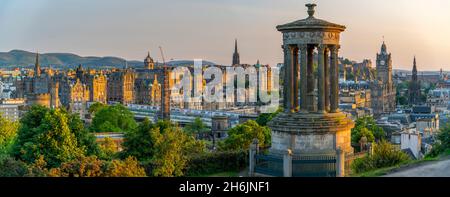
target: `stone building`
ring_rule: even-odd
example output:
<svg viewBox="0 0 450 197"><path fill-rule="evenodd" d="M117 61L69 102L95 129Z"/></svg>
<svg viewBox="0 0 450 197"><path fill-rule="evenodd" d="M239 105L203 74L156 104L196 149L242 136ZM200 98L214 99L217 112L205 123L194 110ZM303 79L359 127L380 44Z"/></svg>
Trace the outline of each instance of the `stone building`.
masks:
<svg viewBox="0 0 450 197"><path fill-rule="evenodd" d="M83 117L87 112L87 102L89 102L90 95L88 86L84 84L78 79L77 80L74 84L69 87L70 89L70 95L69 99L70 101L69 106L69 110L73 113L78 113L83 119Z"/></svg>
<svg viewBox="0 0 450 197"><path fill-rule="evenodd" d="M66 77L66 78L62 79L60 83L60 101L62 106L63 106L73 113L81 114L80 115L81 118L84 118L84 116L87 112L87 103L90 102L90 93L89 88L87 84L82 83L82 81L78 78L74 80Z"/></svg>
<svg viewBox="0 0 450 197"><path fill-rule="evenodd" d="M27 100L27 104L35 104L42 105L48 107L52 107L52 102L51 95L54 83L52 79L52 71L43 72L40 65L39 58L39 54L36 54L35 66L33 74L28 74L30 75L24 77L20 80L16 80L16 90L15 94L16 98L23 98ZM55 101L55 99L52 100Z"/></svg>
<svg viewBox="0 0 450 197"><path fill-rule="evenodd" d="M411 81L409 85L409 103L412 105L417 105L421 104L421 91L420 82L418 81L418 77L417 72L418 74L416 63L416 59L414 56L413 68L412 73L412 77Z"/></svg>
<svg viewBox="0 0 450 197"><path fill-rule="evenodd" d="M308 18L277 26L278 31L283 33L283 44L285 69L284 96L284 107L285 111L276 116L268 125L272 131L272 145L269 151L272 158L277 158L282 162L282 170L270 167L277 165L276 159L269 166L265 166L264 162L260 163L263 157L255 163L250 160L250 174L264 174L270 171L272 176L345 176L345 157L353 154L351 143L350 131L354 124L352 120L339 110L339 100L338 79L339 75L338 60L340 33L344 31L347 27L315 18L315 4L307 4L308 10ZM318 75L317 80L314 74L314 50L318 50ZM304 161L312 159L318 161L315 165ZM297 96L300 90L300 100ZM253 152L250 155L252 159ZM329 160L325 158L334 158Z"/></svg>
<svg viewBox="0 0 450 197"><path fill-rule="evenodd" d="M377 74L377 79L373 81L371 85L372 105L374 115L378 117L383 114L388 113L394 112L396 108L396 91L395 86L393 81L392 66L392 58L391 53L388 53L386 44L383 42L381 49L381 51L377 56L376 66Z"/></svg>
<svg viewBox="0 0 450 197"><path fill-rule="evenodd" d="M107 97L108 102L116 102L124 104L129 104L134 102L134 92L135 78L135 74L132 70L128 68L129 69L119 70L121 71L111 73L107 81Z"/></svg>
<svg viewBox="0 0 450 197"><path fill-rule="evenodd" d="M52 107L50 105L51 101L51 97L50 93L40 93L38 94L31 94L27 97L26 102L28 106L36 105L40 105L48 108Z"/></svg>
<svg viewBox="0 0 450 197"><path fill-rule="evenodd" d="M89 74L86 80L86 84L89 89L90 96L89 97L89 101L92 102L107 103L107 80L106 76L101 73L97 74Z"/></svg>

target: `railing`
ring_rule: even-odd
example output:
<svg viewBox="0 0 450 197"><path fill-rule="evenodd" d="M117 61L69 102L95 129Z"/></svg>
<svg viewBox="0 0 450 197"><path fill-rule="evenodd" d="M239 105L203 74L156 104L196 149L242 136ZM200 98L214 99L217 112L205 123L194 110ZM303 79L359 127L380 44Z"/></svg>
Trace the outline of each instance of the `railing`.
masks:
<svg viewBox="0 0 450 197"><path fill-rule="evenodd" d="M283 175L283 158L281 157L276 156L272 155L265 155L259 154L261 155L256 155L256 160L255 173L278 177L282 177Z"/></svg>
<svg viewBox="0 0 450 197"><path fill-rule="evenodd" d="M337 159L335 153L334 155L330 154L331 155L304 155L294 156L292 159L292 176L295 177L336 177L336 165Z"/></svg>

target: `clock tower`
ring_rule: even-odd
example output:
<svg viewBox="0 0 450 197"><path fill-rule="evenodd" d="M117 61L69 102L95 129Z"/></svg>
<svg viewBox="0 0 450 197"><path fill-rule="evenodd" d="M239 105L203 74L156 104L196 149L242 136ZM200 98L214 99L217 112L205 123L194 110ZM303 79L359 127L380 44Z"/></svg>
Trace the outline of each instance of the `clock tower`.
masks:
<svg viewBox="0 0 450 197"><path fill-rule="evenodd" d="M396 93L394 84L393 80L392 63L392 58L391 53L388 53L386 44L383 40L380 53L377 53L376 67L377 75L377 79L372 82L371 89L372 104L373 112L375 117L379 117L380 115L393 112L396 108Z"/></svg>
<svg viewBox="0 0 450 197"><path fill-rule="evenodd" d="M377 80L384 82L382 83L390 84L393 82L392 75L392 62L391 53L387 53L387 48L385 43L384 40L381 48L381 52L377 55L376 67L377 73Z"/></svg>

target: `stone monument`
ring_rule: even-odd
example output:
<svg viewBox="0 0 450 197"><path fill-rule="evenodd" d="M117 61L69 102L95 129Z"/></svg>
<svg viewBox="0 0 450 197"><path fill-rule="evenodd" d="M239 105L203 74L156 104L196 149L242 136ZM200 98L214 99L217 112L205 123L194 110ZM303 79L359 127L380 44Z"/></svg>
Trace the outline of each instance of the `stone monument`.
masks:
<svg viewBox="0 0 450 197"><path fill-rule="evenodd" d="M308 11L308 18L277 26L277 30L283 33L283 42L285 74L284 79L284 111L274 118L269 124L272 131L272 146L270 150L271 154L285 154L288 150L293 157L305 155L317 155L333 153L337 153L345 155L352 154L354 150L351 146L351 130L354 126L352 120L345 114L339 111L338 68L338 55L340 34L347 27L318 19L314 17L316 4L306 4ZM315 72L314 57L318 58L317 72ZM343 163L337 159L338 167L343 168Z"/></svg>

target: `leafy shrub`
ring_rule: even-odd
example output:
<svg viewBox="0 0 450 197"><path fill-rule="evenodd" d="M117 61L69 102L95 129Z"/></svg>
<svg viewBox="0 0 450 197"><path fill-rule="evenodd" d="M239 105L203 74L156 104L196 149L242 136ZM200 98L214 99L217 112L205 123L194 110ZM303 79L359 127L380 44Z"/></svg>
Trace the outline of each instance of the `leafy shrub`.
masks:
<svg viewBox="0 0 450 197"><path fill-rule="evenodd" d="M410 159L408 155L394 147L393 145L383 140L374 145L374 151L372 155L363 158L357 159L352 163L352 169L355 173L359 173L377 169L387 167L398 165L407 161Z"/></svg>
<svg viewBox="0 0 450 197"><path fill-rule="evenodd" d="M220 152L206 153L195 156L189 160L187 166L185 175L190 176L196 176L221 172L228 171L237 171L241 170L247 166L248 160L248 155L246 151L228 151L226 152Z"/></svg>

